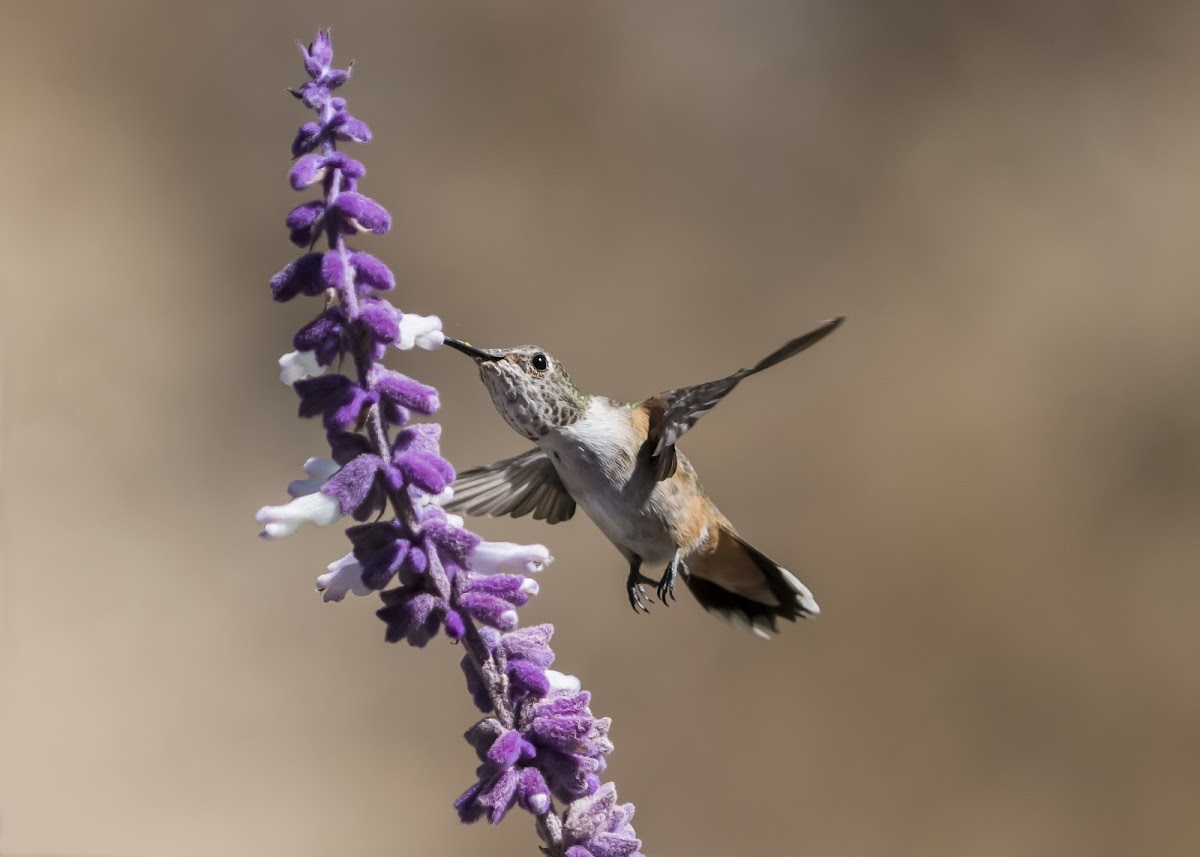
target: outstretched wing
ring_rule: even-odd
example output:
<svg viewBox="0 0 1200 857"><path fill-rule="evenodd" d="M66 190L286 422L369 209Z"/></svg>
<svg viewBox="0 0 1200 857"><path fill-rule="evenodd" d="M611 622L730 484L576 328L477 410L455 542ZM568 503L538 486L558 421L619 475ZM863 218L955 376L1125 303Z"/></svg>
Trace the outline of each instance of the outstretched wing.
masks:
<svg viewBox="0 0 1200 857"><path fill-rule="evenodd" d="M575 512L576 504L563 485L553 465L542 450L535 448L523 454L499 461L489 466L475 468L459 473L453 485L454 497L445 507L447 511L478 515L521 517L532 512L534 518L553 524L570 519Z"/></svg>
<svg viewBox="0 0 1200 857"><path fill-rule="evenodd" d="M649 436L653 467L659 480L668 478L676 472L677 460L674 447L679 438L695 425L698 420L734 389L741 380L775 365L807 349L831 333L844 322L844 317L838 317L825 322L817 328L789 342L766 357L753 367L741 369L725 378L692 386L665 391L643 403L650 416Z"/></svg>

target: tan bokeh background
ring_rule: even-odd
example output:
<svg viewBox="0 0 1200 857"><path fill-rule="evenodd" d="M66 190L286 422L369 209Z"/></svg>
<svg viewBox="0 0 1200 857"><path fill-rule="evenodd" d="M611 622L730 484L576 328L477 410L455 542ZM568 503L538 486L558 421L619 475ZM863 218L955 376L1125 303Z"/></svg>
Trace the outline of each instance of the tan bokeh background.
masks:
<svg viewBox="0 0 1200 857"><path fill-rule="evenodd" d="M359 59L346 96L375 132L364 188L391 208L395 230L364 243L396 269L402 308L441 314L453 333L487 345L539 342L564 360L581 386L629 399L743 366L823 317L845 312L851 322L821 347L740 389L685 442L709 489L743 533L810 583L825 613L768 644L705 616L690 599L641 619L627 608L621 559L584 518L559 527L485 519L477 529L490 538L545 541L558 557L525 619L558 623L559 667L582 676L618 744L609 769L651 855L1191 855L1200 852L1200 387L1200 7L1186 3L692 2L77 4L3 2L5 106L0 247L3 257L3 575L0 579L0 851L61 857L534 854L532 824L518 812L496 830L458 825L449 802L472 781L473 754L459 736L474 718L449 644L418 651L386 646L369 602L322 605L312 581L345 548L338 529L306 530L279 544L258 542L253 518L322 446L318 425L298 421L274 362L315 305L272 305L264 281L294 253L285 236L287 145L306 112L282 90L304 80L292 40L332 23L338 57ZM520 452L463 358L448 352L395 355L390 362L442 389L445 452L462 467Z"/></svg>

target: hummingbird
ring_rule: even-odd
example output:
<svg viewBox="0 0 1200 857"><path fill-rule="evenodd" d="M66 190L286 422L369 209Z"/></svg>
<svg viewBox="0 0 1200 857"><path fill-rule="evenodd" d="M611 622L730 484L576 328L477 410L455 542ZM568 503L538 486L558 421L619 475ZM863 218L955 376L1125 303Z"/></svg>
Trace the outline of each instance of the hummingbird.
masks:
<svg viewBox="0 0 1200 857"><path fill-rule="evenodd" d="M647 586L652 586L663 606L675 599L676 579L681 578L703 608L742 624L763 638L778 632L777 619L794 620L821 612L809 589L794 575L748 543L706 495L691 463L676 446L681 437L744 379L787 360L825 338L845 321L839 316L790 341L754 365L711 382L665 391L634 404L580 392L558 360L538 346L484 349L447 336L444 343L472 358L498 412L513 430L536 445L525 453L458 474L446 510L473 515L532 517L553 524L569 520L579 506L628 562L627 595L634 612L649 612ZM643 573L642 565L666 566L658 581Z"/></svg>

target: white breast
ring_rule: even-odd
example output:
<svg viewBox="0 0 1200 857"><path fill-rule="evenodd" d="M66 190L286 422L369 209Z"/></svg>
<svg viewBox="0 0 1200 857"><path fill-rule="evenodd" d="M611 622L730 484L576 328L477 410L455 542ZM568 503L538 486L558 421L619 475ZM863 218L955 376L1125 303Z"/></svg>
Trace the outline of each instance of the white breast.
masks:
<svg viewBox="0 0 1200 857"><path fill-rule="evenodd" d="M540 439L539 444L550 456L566 488L586 514L613 543L637 554L649 563L664 562L675 549L661 518L645 496L639 496L638 483L649 474L634 474L637 457L643 439L635 435L630 407L597 397L592 399L583 417L575 423Z"/></svg>

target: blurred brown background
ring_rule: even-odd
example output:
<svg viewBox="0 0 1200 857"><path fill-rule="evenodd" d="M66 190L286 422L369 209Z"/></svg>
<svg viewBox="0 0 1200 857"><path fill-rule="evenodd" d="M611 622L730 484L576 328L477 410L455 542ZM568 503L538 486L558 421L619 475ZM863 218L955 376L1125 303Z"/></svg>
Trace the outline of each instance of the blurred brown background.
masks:
<svg viewBox="0 0 1200 857"><path fill-rule="evenodd" d="M825 613L768 643L720 624L690 601L641 619L625 603L622 560L583 517L562 526L482 520L487 537L548 543L558 558L525 620L558 622L559 667L582 676L618 744L609 769L651 855L1193 855L1200 852L1200 490L1200 6L1186 3L538 2L427 3L4 3L3 266L3 575L0 581L0 850L57 856L534 854L532 823L516 813L498 829L459 826L449 802L471 782L474 756L459 735L474 719L451 646L386 647L370 601L322 605L312 581L345 547L337 527L263 544L252 519L323 446L318 425L298 421L274 362L315 305L272 305L265 280L296 252L286 240L288 143L307 113L282 90L305 79L292 40L332 24L338 57L359 59L346 97L375 131L364 189L391 208L394 231L364 243L395 268L400 307L441 314L451 332L489 346L539 342L564 360L583 387L628 399L728 372L833 313L851 322L820 348L742 388L685 442L710 491L745 534L811 584ZM445 452L462 467L517 453L526 445L499 420L466 360L448 351L394 355L390 362L442 388Z"/></svg>

